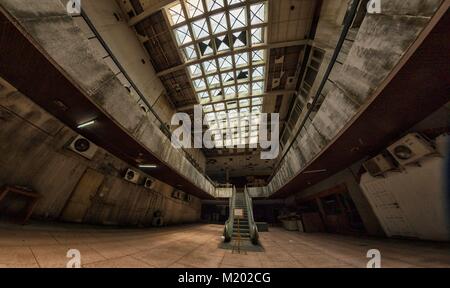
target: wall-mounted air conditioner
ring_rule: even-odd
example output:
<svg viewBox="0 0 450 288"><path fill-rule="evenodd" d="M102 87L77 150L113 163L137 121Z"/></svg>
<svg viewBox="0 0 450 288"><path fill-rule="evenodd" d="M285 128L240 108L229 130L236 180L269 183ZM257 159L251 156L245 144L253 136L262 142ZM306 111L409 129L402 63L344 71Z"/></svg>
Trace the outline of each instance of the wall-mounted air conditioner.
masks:
<svg viewBox="0 0 450 288"><path fill-rule="evenodd" d="M392 170L396 168L393 162L383 154L381 154L363 163L363 166L368 173L373 177L381 175L388 171Z"/></svg>
<svg viewBox="0 0 450 288"><path fill-rule="evenodd" d="M98 149L98 147L94 144L85 138L80 135L74 139L70 144L68 148L73 151L82 156L88 159L92 159L95 155Z"/></svg>
<svg viewBox="0 0 450 288"><path fill-rule="evenodd" d="M125 180L132 183L137 184L138 180L139 182L140 174L134 170L130 169L128 169L125 174L124 177Z"/></svg>
<svg viewBox="0 0 450 288"><path fill-rule="evenodd" d="M410 133L392 145L387 148L390 154L397 160L400 165L405 165L416 162L420 159L428 155L435 153L434 147L423 137L417 133Z"/></svg>
<svg viewBox="0 0 450 288"><path fill-rule="evenodd" d="M155 181L151 178L146 178L145 182L144 183L144 187L148 189L151 189L152 186L154 182Z"/></svg>

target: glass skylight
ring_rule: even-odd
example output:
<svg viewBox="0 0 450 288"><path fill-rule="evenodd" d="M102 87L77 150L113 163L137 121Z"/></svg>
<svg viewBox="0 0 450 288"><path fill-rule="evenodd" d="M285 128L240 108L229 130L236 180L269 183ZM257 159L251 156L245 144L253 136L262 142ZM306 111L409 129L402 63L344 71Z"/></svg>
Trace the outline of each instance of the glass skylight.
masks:
<svg viewBox="0 0 450 288"><path fill-rule="evenodd" d="M193 89L202 105L210 129L214 129L216 147L222 147L232 143L233 145L244 144L257 144L259 129L259 117L262 112L266 73L266 51L264 47L267 28L267 1L227 0L185 0L174 4L166 10L177 44L184 59L187 71L191 79ZM227 132L233 134L231 142L225 138Z"/></svg>

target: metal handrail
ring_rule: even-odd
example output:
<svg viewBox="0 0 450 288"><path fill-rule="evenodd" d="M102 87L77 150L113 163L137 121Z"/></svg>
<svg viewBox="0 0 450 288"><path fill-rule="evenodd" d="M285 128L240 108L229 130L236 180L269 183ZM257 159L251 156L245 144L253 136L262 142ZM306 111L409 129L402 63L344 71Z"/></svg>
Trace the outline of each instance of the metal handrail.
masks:
<svg viewBox="0 0 450 288"><path fill-rule="evenodd" d="M233 232L234 218L234 213L236 193L236 188L237 187L233 186L231 198L230 196L229 201L229 217L227 221L225 222L224 233L224 242L228 242L231 241L232 236Z"/></svg>
<svg viewBox="0 0 450 288"><path fill-rule="evenodd" d="M253 209L252 199L249 194L248 191L247 186L245 186L244 191L244 195L246 203L247 209L248 220L250 232L250 238L253 244L258 244L259 237L258 230L256 224L254 220Z"/></svg>
<svg viewBox="0 0 450 288"><path fill-rule="evenodd" d="M288 147L283 154L274 170L271 180L277 174L282 164L284 159L296 141L298 136L304 127L307 120L315 108L325 85L328 80L337 59L341 51L344 42L347 36L356 15L360 0L353 0L347 14L344 22L344 26L337 44L332 57L318 89L311 105L302 121L302 122L293 138Z"/></svg>

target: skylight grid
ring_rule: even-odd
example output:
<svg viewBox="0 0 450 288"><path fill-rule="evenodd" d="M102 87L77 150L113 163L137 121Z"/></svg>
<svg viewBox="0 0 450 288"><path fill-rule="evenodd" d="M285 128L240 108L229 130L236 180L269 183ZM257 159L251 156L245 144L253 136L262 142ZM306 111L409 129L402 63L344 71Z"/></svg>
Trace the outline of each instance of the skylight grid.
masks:
<svg viewBox="0 0 450 288"><path fill-rule="evenodd" d="M264 93L266 74L266 51L264 47L267 29L267 1L260 2L243 0L186 0L177 2L166 10L176 41L185 62L186 70L192 83L192 88L202 106L209 128L215 130L215 142L217 147L230 145L257 144L258 138L259 117L262 112L264 101ZM232 135L230 140L226 138L227 133Z"/></svg>

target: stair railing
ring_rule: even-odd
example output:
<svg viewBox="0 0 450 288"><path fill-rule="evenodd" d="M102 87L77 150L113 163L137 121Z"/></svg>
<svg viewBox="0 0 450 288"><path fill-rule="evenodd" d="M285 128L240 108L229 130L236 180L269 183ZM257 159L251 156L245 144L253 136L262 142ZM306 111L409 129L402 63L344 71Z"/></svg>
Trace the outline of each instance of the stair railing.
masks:
<svg viewBox="0 0 450 288"><path fill-rule="evenodd" d="M229 201L229 215L228 219L225 223L224 231L223 234L224 238L224 242L228 242L231 241L232 236L233 232L234 216L235 201L236 195L236 190L235 186L233 186L231 198L230 196Z"/></svg>
<svg viewBox="0 0 450 288"><path fill-rule="evenodd" d="M247 208L248 218L250 237L252 243L256 245L259 244L259 235L257 227L255 221L254 222L253 209L252 199L250 196L248 192L247 187L245 187L244 191L244 195Z"/></svg>

